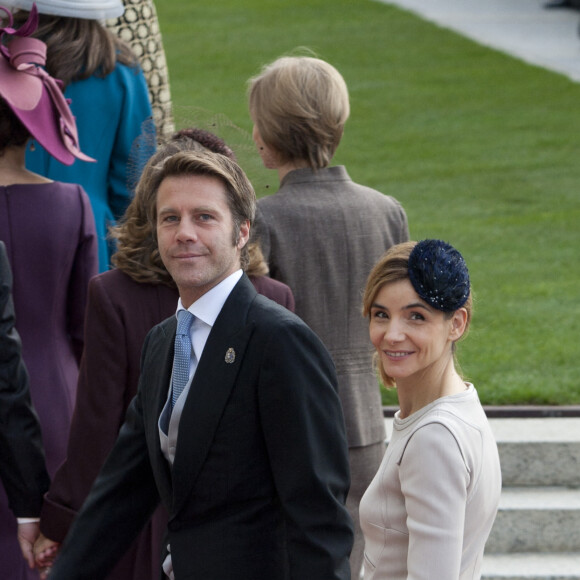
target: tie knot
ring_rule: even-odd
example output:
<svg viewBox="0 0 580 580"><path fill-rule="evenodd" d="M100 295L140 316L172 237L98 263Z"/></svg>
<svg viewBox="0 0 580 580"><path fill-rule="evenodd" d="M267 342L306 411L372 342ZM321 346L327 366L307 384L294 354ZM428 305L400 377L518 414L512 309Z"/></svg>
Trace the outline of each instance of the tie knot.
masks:
<svg viewBox="0 0 580 580"><path fill-rule="evenodd" d="M188 335L191 325L193 321L194 317L192 313L186 310L180 310L177 314L178 321L177 328L177 334L184 335Z"/></svg>

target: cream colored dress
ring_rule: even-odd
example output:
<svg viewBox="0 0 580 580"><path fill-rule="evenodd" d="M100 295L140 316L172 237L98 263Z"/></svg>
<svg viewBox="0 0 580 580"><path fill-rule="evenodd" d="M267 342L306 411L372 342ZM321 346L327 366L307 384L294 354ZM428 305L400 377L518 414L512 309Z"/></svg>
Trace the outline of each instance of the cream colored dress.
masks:
<svg viewBox="0 0 580 580"><path fill-rule="evenodd" d="M364 580L472 580L480 578L484 547L496 515L501 489L501 474L497 446L475 388L469 383L465 392L438 399L405 419L395 415L392 436L379 470L361 501L360 516L365 542Z"/></svg>

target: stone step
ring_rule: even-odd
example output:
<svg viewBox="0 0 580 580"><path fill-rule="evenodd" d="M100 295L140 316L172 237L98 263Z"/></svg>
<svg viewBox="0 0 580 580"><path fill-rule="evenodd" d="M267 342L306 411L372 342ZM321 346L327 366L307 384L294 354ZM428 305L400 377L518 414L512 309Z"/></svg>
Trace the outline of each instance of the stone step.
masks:
<svg viewBox="0 0 580 580"><path fill-rule="evenodd" d="M486 553L491 554L526 552L580 552L580 490L558 487L531 488L527 487L503 487L498 513L486 546Z"/></svg>
<svg viewBox="0 0 580 580"><path fill-rule="evenodd" d="M498 444L504 486L580 486L580 418L576 417L556 418L490 419L490 423Z"/></svg>
<svg viewBox="0 0 580 580"><path fill-rule="evenodd" d="M498 444L504 486L580 486L580 417L558 417L536 418L491 418L490 423ZM386 417L387 442L392 432L392 418Z"/></svg>
<svg viewBox="0 0 580 580"><path fill-rule="evenodd" d="M580 552L574 553L543 553L539 554L531 553L506 554L492 555L486 554L483 560L481 580L580 580Z"/></svg>

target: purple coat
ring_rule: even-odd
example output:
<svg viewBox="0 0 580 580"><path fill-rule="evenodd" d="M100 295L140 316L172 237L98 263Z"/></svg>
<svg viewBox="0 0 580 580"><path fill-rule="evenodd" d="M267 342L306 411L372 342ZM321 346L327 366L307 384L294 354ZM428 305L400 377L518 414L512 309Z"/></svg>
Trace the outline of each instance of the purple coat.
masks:
<svg viewBox="0 0 580 580"><path fill-rule="evenodd" d="M96 235L93 215L88 197L81 187L75 184L47 183L0 186L0 240L4 241L13 274L13 294L17 328L22 340L22 355L30 376L30 390L33 403L40 420L48 470L52 476L65 457L70 423L74 406L79 363L83 347L83 325L89 279L98 272ZM29 576L25 570L19 570L23 558L15 541L13 546L2 545L0 552L0 566L4 580L20 580ZM0 538L12 533L16 522L7 509L3 492L0 501Z"/></svg>

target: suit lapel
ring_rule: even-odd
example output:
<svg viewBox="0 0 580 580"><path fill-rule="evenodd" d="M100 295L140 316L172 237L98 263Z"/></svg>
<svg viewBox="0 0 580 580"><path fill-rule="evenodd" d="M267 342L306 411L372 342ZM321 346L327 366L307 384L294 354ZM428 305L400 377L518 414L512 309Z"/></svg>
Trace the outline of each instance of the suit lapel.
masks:
<svg viewBox="0 0 580 580"><path fill-rule="evenodd" d="M151 337L148 355L151 362L147 367L145 376L149 387L148 391L151 395L150 408L152 418L148 421L149 439L153 444L150 453L152 466L161 496L168 500L172 497L172 486L169 466L162 452L158 428L158 420L167 399L172 367L174 342L177 323L174 315L156 329L157 335Z"/></svg>
<svg viewBox="0 0 580 580"><path fill-rule="evenodd" d="M244 275L235 287L226 301L211 331L200 360L180 419L177 449L173 467L174 514L178 511L190 495L209 450L225 406L232 390L250 338L254 327L252 323L246 323L248 307L256 295L255 289Z"/></svg>

